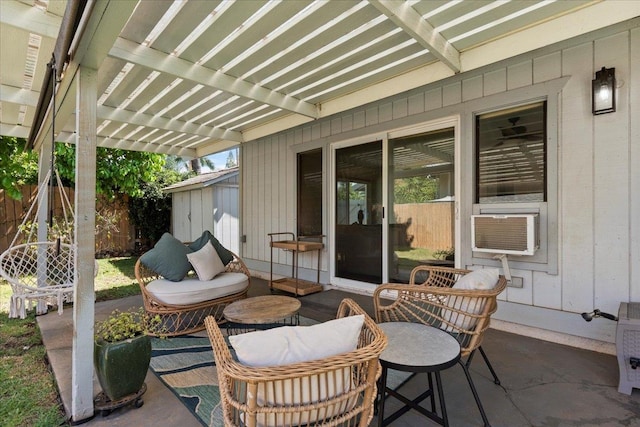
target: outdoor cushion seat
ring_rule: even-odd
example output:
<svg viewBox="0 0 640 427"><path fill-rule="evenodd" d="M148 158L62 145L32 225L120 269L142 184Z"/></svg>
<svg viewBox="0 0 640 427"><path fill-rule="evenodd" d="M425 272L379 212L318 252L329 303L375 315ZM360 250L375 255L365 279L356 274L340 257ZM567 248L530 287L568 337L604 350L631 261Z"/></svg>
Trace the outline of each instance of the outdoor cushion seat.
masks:
<svg viewBox="0 0 640 427"><path fill-rule="evenodd" d="M189 245L178 241L168 233L162 236L154 248L142 255L137 261L135 267L135 275L141 290L145 312L153 319L159 318L160 322L154 321L154 327L150 329L149 334L159 336L174 336L188 334L203 330L205 317L212 316L218 322L224 322L223 310L228 304L247 297L250 281L250 272L244 263L237 255L223 247L209 232L205 231L199 239ZM203 280L194 273L186 274L184 264L192 266L187 255L194 255L209 243L210 242L220 256L224 270L209 280ZM200 257L192 258L198 266L197 270L203 271L202 252Z"/></svg>
<svg viewBox="0 0 640 427"><path fill-rule="evenodd" d="M210 280L202 281L195 277L188 277L179 282L175 282L165 279L158 279L154 280L147 285L147 291L154 295L158 300L166 304L173 305L186 305L199 303L234 294L242 291L248 287L249 279L244 273L221 273Z"/></svg>
<svg viewBox="0 0 640 427"><path fill-rule="evenodd" d="M386 346L387 339L382 330L354 300L344 299L340 305L336 318L343 321L303 327L284 327L226 337L213 318L207 318L206 324L214 355L225 426L262 427L299 426L331 427L338 426L365 427L371 423L376 395L376 382L380 374L379 356ZM231 351L238 350L236 359Z"/></svg>

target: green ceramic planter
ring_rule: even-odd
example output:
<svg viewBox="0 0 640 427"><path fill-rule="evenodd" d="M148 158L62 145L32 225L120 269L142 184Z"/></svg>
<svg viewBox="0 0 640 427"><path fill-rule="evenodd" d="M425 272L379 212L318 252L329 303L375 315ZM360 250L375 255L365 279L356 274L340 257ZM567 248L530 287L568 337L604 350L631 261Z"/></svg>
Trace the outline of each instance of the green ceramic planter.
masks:
<svg viewBox="0 0 640 427"><path fill-rule="evenodd" d="M138 392L144 383L151 357L151 340L146 334L131 339L114 343L110 343L102 341L96 341L94 347L94 366L103 392L113 401L119 400L128 395Z"/></svg>

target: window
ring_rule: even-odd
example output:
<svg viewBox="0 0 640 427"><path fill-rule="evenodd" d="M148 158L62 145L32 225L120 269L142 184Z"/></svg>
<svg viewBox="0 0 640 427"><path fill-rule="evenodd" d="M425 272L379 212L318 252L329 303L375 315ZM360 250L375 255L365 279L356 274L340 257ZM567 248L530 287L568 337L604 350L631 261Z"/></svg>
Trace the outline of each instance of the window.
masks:
<svg viewBox="0 0 640 427"><path fill-rule="evenodd" d="M323 174L322 173L322 148L310 151L304 152L297 155L298 180L297 185L297 229L298 236L306 236L319 235L323 234L322 229L322 216L323 212L322 197Z"/></svg>
<svg viewBox="0 0 640 427"><path fill-rule="evenodd" d="M547 164L546 155L547 147L546 100L536 103L483 114L476 116L476 203L547 202Z"/></svg>

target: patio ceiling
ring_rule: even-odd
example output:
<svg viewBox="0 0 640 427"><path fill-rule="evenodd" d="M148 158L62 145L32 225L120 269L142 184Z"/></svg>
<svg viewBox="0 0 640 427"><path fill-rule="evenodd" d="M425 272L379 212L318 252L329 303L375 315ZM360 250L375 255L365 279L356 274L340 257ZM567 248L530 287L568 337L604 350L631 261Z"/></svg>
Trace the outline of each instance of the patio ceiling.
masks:
<svg viewBox="0 0 640 427"><path fill-rule="evenodd" d="M70 50L56 94L56 141L74 142L75 85L73 80L80 65L98 70L97 134L99 146L199 157L342 111L620 22L640 15L640 1L533 0L503 1L396 1L384 0L190 1L87 0L85 10L75 21L71 13L83 1L67 0L1 0L0 5L0 135L29 138L31 146L37 147L52 134L50 100L40 92L46 69L67 22L78 23L69 40Z"/></svg>

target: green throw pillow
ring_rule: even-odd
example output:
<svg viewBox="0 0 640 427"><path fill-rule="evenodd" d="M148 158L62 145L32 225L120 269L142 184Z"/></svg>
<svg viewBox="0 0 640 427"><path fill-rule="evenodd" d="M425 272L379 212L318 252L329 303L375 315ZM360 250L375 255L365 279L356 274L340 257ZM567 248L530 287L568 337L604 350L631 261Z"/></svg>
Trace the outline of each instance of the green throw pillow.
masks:
<svg viewBox="0 0 640 427"><path fill-rule="evenodd" d="M234 256L232 252L227 249L206 229L201 236L196 240L190 244L189 243L189 248L194 252L199 250L209 241L211 242L221 260L225 266L233 260Z"/></svg>
<svg viewBox="0 0 640 427"><path fill-rule="evenodd" d="M187 254L193 252L191 248L184 244L169 233L164 233L161 238L151 250L142 255L140 260L142 264L159 274L168 280L177 282L182 280L192 268L187 258Z"/></svg>

